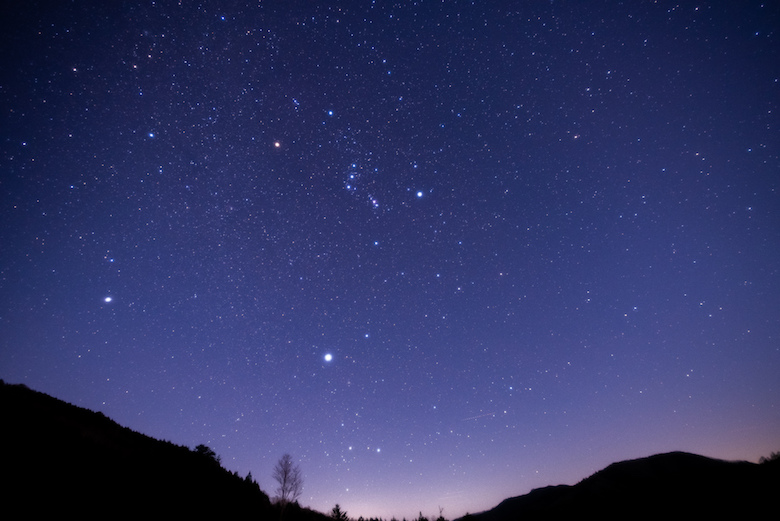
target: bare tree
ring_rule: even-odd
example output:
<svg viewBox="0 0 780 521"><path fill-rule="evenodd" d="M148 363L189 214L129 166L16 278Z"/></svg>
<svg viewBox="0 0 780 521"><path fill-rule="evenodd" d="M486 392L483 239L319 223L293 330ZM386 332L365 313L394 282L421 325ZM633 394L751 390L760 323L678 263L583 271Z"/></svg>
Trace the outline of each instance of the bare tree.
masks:
<svg viewBox="0 0 780 521"><path fill-rule="evenodd" d="M284 454L273 469L273 478L278 482L278 487L276 491L278 500L283 504L294 502L299 498L302 492L303 480L302 473L300 467L294 463L289 454Z"/></svg>

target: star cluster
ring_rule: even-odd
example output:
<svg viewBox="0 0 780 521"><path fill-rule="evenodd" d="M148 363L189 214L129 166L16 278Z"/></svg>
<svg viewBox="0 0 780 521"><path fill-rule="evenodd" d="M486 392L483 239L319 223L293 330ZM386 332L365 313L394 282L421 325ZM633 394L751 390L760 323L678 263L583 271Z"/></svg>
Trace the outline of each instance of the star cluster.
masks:
<svg viewBox="0 0 780 521"><path fill-rule="evenodd" d="M327 512L337 502L354 517L436 515L440 505L448 518L485 509L534 487L578 480L616 460L676 449L753 461L779 447L780 261L778 101L780 97L780 10L775 4L749 1L723 5L654 3L420 2L144 2L133 6L69 1L4 10L1 81L0 376L107 415L134 430L193 447L203 442L220 454L223 464L273 490L270 469L282 453L291 453L305 473L303 504Z"/></svg>

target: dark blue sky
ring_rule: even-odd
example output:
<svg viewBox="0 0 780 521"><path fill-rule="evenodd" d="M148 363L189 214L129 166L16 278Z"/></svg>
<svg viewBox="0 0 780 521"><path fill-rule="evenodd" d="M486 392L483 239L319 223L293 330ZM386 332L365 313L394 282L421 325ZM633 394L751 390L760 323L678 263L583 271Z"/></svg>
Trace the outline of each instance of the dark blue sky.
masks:
<svg viewBox="0 0 780 521"><path fill-rule="evenodd" d="M780 448L780 259L779 8L776 2L404 2L110 2L60 1L2 7L0 122L0 377L91 409L143 433L192 447L203 442L219 453L226 468L253 475L270 494L272 465L285 452L292 454L306 475L301 503L327 512L338 502L351 516L370 516L463 515L546 484L573 483L614 461L680 449L721 458L754 460Z"/></svg>

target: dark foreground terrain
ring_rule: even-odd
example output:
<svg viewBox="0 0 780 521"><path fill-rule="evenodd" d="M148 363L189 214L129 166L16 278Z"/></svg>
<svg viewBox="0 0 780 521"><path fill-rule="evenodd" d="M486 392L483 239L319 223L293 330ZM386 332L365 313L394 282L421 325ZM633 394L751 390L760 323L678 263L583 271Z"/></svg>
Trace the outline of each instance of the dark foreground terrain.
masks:
<svg viewBox="0 0 780 521"><path fill-rule="evenodd" d="M286 506L284 516L250 477L241 477L222 468L216 455L204 446L197 450L154 439L119 425L102 414L74 406L23 386L6 384L0 381L0 443L5 453L0 465L3 488L0 519L37 519L71 517L83 519L255 519L319 521L330 518L294 504Z"/></svg>
<svg viewBox="0 0 780 521"><path fill-rule="evenodd" d="M8 385L0 380L0 443L5 452L0 469L3 484L0 519L72 517L83 519L264 519L275 521L327 521L326 515L291 504L281 511L249 476L243 478L222 468L217 455L204 446L192 449L146 436L121 426L99 413L80 408L19 385ZM772 519L777 518L777 501L780 496L780 457L761 464L724 461L678 452L616 463L572 486L562 485L537 489L523 496L508 499L489 511L465 517L462 521L501 521L533 519Z"/></svg>
<svg viewBox="0 0 780 521"><path fill-rule="evenodd" d="M682 452L673 452L613 464L572 486L562 485L536 489L525 495L505 500L492 510L463 518L457 521L490 521L566 519L776 519L778 515L778 499L780 495L780 458L759 464L742 461L730 462Z"/></svg>

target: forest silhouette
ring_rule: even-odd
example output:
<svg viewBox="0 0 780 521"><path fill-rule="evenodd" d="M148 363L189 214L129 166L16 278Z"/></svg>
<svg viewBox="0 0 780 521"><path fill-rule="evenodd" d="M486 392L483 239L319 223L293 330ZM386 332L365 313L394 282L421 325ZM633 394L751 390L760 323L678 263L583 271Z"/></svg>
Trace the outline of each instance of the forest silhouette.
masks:
<svg viewBox="0 0 780 521"><path fill-rule="evenodd" d="M22 516L33 518L75 515L83 519L177 518L216 519L245 518L291 521L350 521L349 514L337 505L327 514L299 506L298 501L272 500L249 475L242 477L223 468L219 456L204 444L191 449L168 441L161 441L121 426L104 415L62 401L20 385L10 385L0 380L0 407L3 427L0 439L5 450L3 465L3 513L5 518ZM592 515L607 518L752 518L775 510L777 492L780 488L780 454L776 453L759 463L729 462L678 452L616 463L572 486L563 485L547 487L505 501L488 512L466 516L462 521L504 521L519 519L559 519ZM417 521L429 521L421 512ZM445 521L440 510L437 521Z"/></svg>

